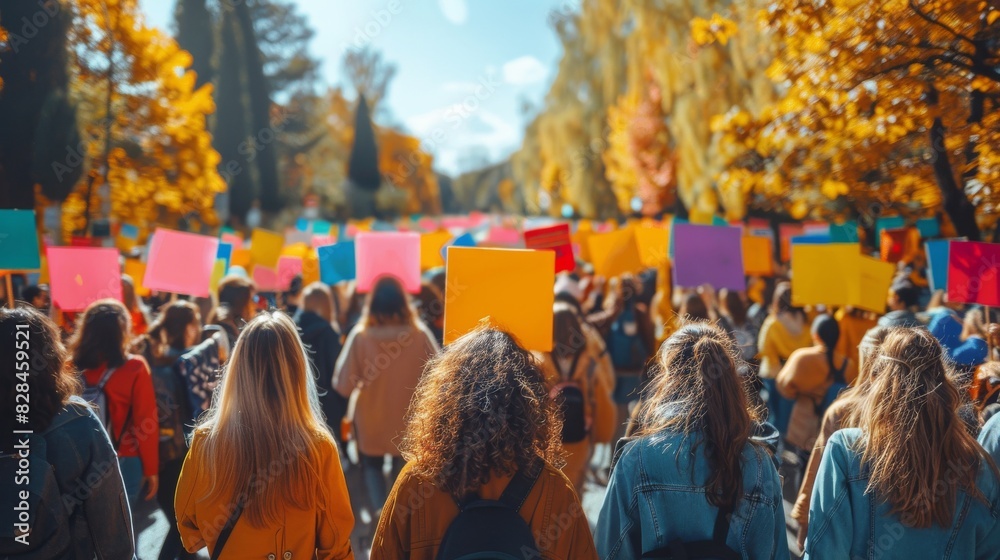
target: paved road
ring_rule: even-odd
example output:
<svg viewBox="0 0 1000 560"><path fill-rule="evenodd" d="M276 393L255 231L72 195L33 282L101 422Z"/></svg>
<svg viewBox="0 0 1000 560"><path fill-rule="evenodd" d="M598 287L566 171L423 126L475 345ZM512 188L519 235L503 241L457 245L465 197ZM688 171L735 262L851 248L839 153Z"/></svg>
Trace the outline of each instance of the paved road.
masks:
<svg viewBox="0 0 1000 560"><path fill-rule="evenodd" d="M136 514L135 522L138 535L139 560L157 560L159 549L167 530L166 518L154 502L143 503ZM353 539L357 560L367 560L374 528L374 524L368 505L364 503L360 469L355 466L346 472L349 487L352 491L352 500L358 521ZM605 488L594 482L588 482L584 491L583 505L593 528L604 500ZM789 531L790 548L796 548L794 532ZM208 554L202 551L200 558L208 559ZM797 550L791 553L793 558L797 557ZM786 514L791 505L786 502Z"/></svg>

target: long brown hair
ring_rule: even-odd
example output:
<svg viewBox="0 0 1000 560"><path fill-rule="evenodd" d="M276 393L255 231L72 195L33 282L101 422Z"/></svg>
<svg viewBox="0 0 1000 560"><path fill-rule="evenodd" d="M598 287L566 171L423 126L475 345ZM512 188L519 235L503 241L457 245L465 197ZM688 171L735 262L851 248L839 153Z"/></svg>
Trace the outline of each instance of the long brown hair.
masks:
<svg viewBox="0 0 1000 560"><path fill-rule="evenodd" d="M401 283L393 277L383 277L377 281L371 292L367 297L363 312L363 316L360 322L366 326L403 325L413 324L416 316L409 297L406 293Z"/></svg>
<svg viewBox="0 0 1000 560"><path fill-rule="evenodd" d="M157 347L164 345L169 348L176 350L185 350L187 330L190 325L195 324L200 325L200 312L198 306L191 302L179 300L171 303L161 310L161 314L150 328L148 335L153 340Z"/></svg>
<svg viewBox="0 0 1000 560"><path fill-rule="evenodd" d="M541 458L557 469L562 466L561 421L541 373L531 354L519 346L510 334L485 326L481 326L453 343L428 363L409 408L407 427L400 448L415 474L429 481L440 490L461 497L478 490L495 475L508 476L519 470L530 470Z"/></svg>
<svg viewBox="0 0 1000 560"><path fill-rule="evenodd" d="M925 328L893 329L887 336L875 361L872 384L868 397L850 415L852 422L862 430L864 437L859 442L860 457L870 470L867 491L885 500L907 525L918 528L928 528L935 524L945 528L951 526L957 502L957 492L961 490L978 499L985 500L976 483L980 468L984 461L991 466L995 477L999 475L991 459L967 431L956 411L961 404L960 394L948 377L941 346Z"/></svg>
<svg viewBox="0 0 1000 560"><path fill-rule="evenodd" d="M195 431L195 437L204 437L201 464L211 481L206 499L213 501L230 501L239 492L246 492L245 518L257 529L280 523L285 508L311 509L316 502L317 466L320 445L324 442L336 448L319 407L315 381L308 369L308 359L293 322L282 312L263 312L251 320L241 333L210 408Z"/></svg>
<svg viewBox="0 0 1000 560"><path fill-rule="evenodd" d="M553 310L553 356L558 359L572 359L584 351L587 345L587 339L579 316L572 306L561 302L555 304Z"/></svg>
<svg viewBox="0 0 1000 560"><path fill-rule="evenodd" d="M230 275L221 280L218 287L218 305L209 318L208 323L213 324L220 324L225 321L230 321L238 328L242 327L242 322L249 320L248 311L253 301L253 297L256 291L256 287L252 280L237 275Z"/></svg>
<svg viewBox="0 0 1000 560"><path fill-rule="evenodd" d="M0 402L6 403L4 417L0 424L6 428L3 433L4 438L15 429L28 429L40 432L46 429L71 396L80 392L81 388L79 380L69 367L68 355L55 325L31 305L22 305L14 309L0 308L0 363L4 364L5 372L0 378ZM27 374L28 423L13 425L15 406L15 390L22 381L16 376L21 373ZM30 353L24 350L30 345ZM25 370L21 364L28 366Z"/></svg>
<svg viewBox="0 0 1000 560"><path fill-rule="evenodd" d="M712 472L708 476L706 497L714 506L734 508L743 494L741 460L744 449L750 439L754 421L760 420L760 410L751 409L747 386L738 374L736 351L725 332L715 326L705 323L691 323L683 326L665 341L658 355L662 373L652 378L639 413L639 436L655 436L671 432L700 437L696 444L702 444Z"/></svg>
<svg viewBox="0 0 1000 560"><path fill-rule="evenodd" d="M86 370L101 367L118 367L124 364L128 358L127 350L130 344L131 320L129 312L121 302L113 299L104 299L92 303L78 319L75 331L69 342L72 354L74 366L80 370Z"/></svg>

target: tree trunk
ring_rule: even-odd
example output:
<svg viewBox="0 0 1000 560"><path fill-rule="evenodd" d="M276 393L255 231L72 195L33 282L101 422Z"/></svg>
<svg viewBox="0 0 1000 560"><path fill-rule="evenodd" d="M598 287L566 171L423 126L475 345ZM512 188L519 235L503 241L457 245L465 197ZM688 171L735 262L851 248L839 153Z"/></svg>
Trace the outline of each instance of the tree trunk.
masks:
<svg viewBox="0 0 1000 560"><path fill-rule="evenodd" d="M942 194L944 209L953 223L958 235L966 237L970 240L977 241L981 239L981 234L976 221L976 213L975 208L956 179L945 145L945 128L940 118L935 118L930 130L930 143L933 154L933 168L935 177Z"/></svg>

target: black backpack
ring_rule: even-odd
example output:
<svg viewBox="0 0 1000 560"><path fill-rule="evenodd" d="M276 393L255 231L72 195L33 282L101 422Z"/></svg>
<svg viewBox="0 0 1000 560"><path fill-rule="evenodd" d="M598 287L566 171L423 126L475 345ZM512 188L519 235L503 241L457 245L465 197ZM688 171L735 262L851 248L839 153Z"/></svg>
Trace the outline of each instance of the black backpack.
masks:
<svg viewBox="0 0 1000 560"><path fill-rule="evenodd" d="M552 358L554 366L560 374L561 382L554 386L550 392L550 397L559 407L563 421L562 436L563 443L576 443L586 439L590 431L590 421L587 415L586 408L587 398L579 383L572 380L572 376L576 370L579 359L585 352L581 351L574 357L568 373L561 371L558 359L552 353ZM588 379L592 373L597 364L592 359Z"/></svg>
<svg viewBox="0 0 1000 560"><path fill-rule="evenodd" d="M727 546L726 540L730 527L731 510L720 508L715 521L712 539L708 540L685 542L678 539L673 540L665 547L642 554L641 559L658 560L741 560L741 554Z"/></svg>
<svg viewBox="0 0 1000 560"><path fill-rule="evenodd" d="M498 500L485 500L474 494L458 502L460 512L447 529L436 556L436 560L522 560L526 558L541 558L530 527L519 512L521 507L541 473L541 468L534 470L534 474L516 473Z"/></svg>
<svg viewBox="0 0 1000 560"><path fill-rule="evenodd" d="M185 424L190 423L193 417L186 383L177 370L176 363L181 354L173 350L164 358L150 363L155 365L151 369L152 378L156 400L159 425L159 459L161 464L184 457L187 451L186 434L187 428Z"/></svg>

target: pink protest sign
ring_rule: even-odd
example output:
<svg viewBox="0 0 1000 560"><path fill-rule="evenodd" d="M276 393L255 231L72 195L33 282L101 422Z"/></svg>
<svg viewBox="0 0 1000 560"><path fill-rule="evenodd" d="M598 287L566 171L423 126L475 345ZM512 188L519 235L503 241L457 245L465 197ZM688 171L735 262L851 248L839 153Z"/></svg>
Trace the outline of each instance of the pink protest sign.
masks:
<svg viewBox="0 0 1000 560"><path fill-rule="evenodd" d="M244 244L243 238L235 234L227 233L223 233L221 236L221 242L231 244L235 248L242 248Z"/></svg>
<svg viewBox="0 0 1000 560"><path fill-rule="evenodd" d="M334 245L337 241L337 235L313 235L311 246L315 249L325 246Z"/></svg>
<svg viewBox="0 0 1000 560"><path fill-rule="evenodd" d="M520 247L522 243L521 232L515 227L495 226L490 228L486 240L490 244L514 247Z"/></svg>
<svg viewBox="0 0 1000 560"><path fill-rule="evenodd" d="M303 261L301 257L289 256L284 256L279 259L277 272L278 278L277 286L280 291L288 290L294 278L303 273Z"/></svg>
<svg viewBox="0 0 1000 560"><path fill-rule="evenodd" d="M143 286L152 290L201 297L210 296L211 279L218 253L219 239L212 237L160 228L156 230L150 246Z"/></svg>
<svg viewBox="0 0 1000 560"><path fill-rule="evenodd" d="M411 232L379 232L375 233L359 233L356 242L356 256L357 290L362 293L370 292L379 278L389 276L397 278L408 293L419 293L421 286L421 242L419 234Z"/></svg>
<svg viewBox="0 0 1000 560"><path fill-rule="evenodd" d="M46 252L49 271L51 295L54 305L63 311L84 311L93 301L109 298L122 300L121 278L118 249L112 248L72 247L49 247Z"/></svg>
<svg viewBox="0 0 1000 560"><path fill-rule="evenodd" d="M259 265L255 265L253 269L253 280L258 291L263 292L275 292L279 291L279 281L278 272L274 269L269 268Z"/></svg>

